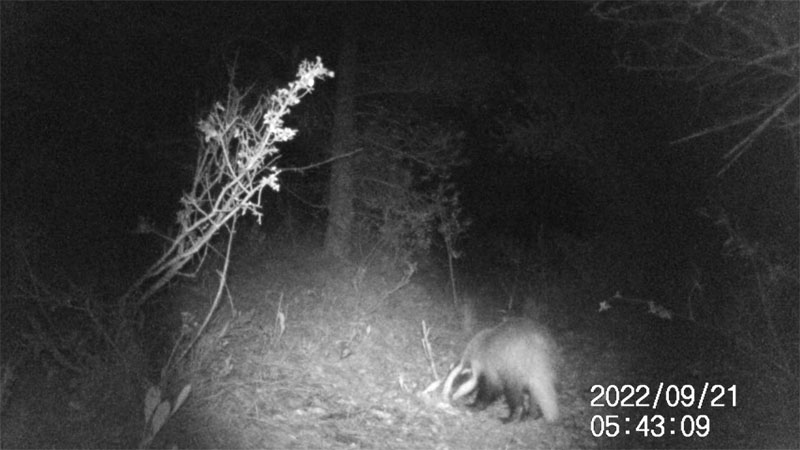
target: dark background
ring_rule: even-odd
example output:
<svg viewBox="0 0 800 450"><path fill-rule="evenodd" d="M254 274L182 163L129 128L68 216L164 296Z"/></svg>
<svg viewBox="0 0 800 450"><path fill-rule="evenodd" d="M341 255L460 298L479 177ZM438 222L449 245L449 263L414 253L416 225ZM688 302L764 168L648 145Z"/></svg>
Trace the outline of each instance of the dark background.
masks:
<svg viewBox="0 0 800 450"><path fill-rule="evenodd" d="M130 236L139 216L152 217L165 227L171 223L180 193L187 186L196 149L195 123L225 92L228 66L237 63L237 84L267 91L290 80L300 60L319 56L335 71L341 23L356 23L360 65L379 64L423 49L449 61L488 60L465 89L463 72L452 75L453 92L414 92L404 97L420 104L430 100L430 116L449 117L465 135L464 151L471 163L455 173L467 214L474 219L473 237L502 233L530 239L542 227L576 236L596 237L611 230L627 239L648 263L639 269L648 274L632 289L662 296L674 272L692 261L719 255L724 236L697 212L713 203L723 203L754 241L767 239L791 253L797 250L797 159L793 146L778 135L768 135L722 178L714 175L722 164L720 157L742 134L729 133L677 146L668 143L709 125L711 115L690 85L670 82L657 74L625 71L615 67L613 26L589 15L588 4L575 2L455 4L447 3L348 4L180 3L2 3L2 201L4 233L12 222L40 232L39 264L78 280L95 279L107 271L124 278L150 259ZM529 159L498 150L497 123L514 114L520 94L513 90L536 70L545 74L534 84L536 95L564 101L570 111L561 118L594 157L585 166L560 158ZM296 111L300 137L284 147L284 163L309 163L326 158L336 79L324 82ZM286 187L325 185L327 170L302 177L284 176ZM323 188L308 197L323 200ZM377 97L389 106L398 99Z"/></svg>

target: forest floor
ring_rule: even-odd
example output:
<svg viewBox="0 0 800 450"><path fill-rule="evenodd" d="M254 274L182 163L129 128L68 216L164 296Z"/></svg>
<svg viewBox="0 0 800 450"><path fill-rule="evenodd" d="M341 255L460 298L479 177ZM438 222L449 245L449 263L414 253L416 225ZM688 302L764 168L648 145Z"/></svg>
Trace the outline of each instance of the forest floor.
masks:
<svg viewBox="0 0 800 450"><path fill-rule="evenodd" d="M166 397L173 399L187 383L192 385L190 397L153 440L152 448L365 448L386 449L675 448L799 448L798 388L765 362L745 357L719 335L688 322L660 319L642 307L624 306L601 312L590 288L552 288L548 299L527 297L526 311L549 325L560 348L558 385L561 419L552 425L536 419L504 425L498 420L507 413L503 401L479 413L443 402L438 391L424 392L459 356L467 341L479 329L499 323L503 298L474 311L476 323L464 321L463 310L454 307L445 281L419 275L391 295L397 279L332 265L319 259L251 255L233 264L226 301L167 387ZM4 396L0 434L2 448L131 448L138 444L144 426L141 400L146 386L127 382L118 369L78 375L29 359L15 367L16 379ZM211 276L171 287L160 302L169 306L158 325L163 333L180 328L180 316L202 318L215 289ZM423 327L427 327L433 357L427 358L422 344ZM659 386L664 386L658 408L652 409ZM667 405L681 392L683 404ZM705 385L710 386L700 408L700 396ZM658 415L665 419L662 436Z"/></svg>

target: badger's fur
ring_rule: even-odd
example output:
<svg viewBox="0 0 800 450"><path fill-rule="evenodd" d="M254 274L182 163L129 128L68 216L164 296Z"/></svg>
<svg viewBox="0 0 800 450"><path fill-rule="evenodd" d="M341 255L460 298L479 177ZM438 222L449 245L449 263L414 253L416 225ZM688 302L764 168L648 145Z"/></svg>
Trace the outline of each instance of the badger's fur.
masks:
<svg viewBox="0 0 800 450"><path fill-rule="evenodd" d="M514 420L518 411L520 421L530 415L530 410L536 402L546 421L553 422L558 419L559 411L555 386L555 343L545 328L526 318L513 318L493 328L487 329L476 334L468 344L459 363L451 369L444 383L443 394L449 400L456 400L477 390L475 400L469 405L482 411L502 394L505 398L509 409L509 417L501 419L504 424Z"/></svg>

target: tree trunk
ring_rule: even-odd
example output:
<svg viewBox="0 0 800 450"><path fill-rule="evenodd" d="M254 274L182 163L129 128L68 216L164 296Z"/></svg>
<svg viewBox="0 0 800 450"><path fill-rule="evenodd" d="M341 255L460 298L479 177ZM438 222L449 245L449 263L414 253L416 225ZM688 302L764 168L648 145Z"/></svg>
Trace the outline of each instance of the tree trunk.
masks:
<svg viewBox="0 0 800 450"><path fill-rule="evenodd" d="M352 151L355 141L354 119L355 111L355 79L357 46L351 26L346 25L341 41L338 65L335 69L337 88L331 144L332 156L337 157ZM336 160L333 164L329 188L328 220L325 238L324 249L327 254L340 258L346 257L349 247L351 231L354 216L353 203L353 179L351 158L344 157Z"/></svg>

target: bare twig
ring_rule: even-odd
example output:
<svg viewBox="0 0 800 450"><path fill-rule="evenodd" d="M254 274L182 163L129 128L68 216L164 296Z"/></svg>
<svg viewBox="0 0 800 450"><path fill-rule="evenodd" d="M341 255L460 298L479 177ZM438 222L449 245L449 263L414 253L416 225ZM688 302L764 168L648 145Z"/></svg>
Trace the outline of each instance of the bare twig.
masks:
<svg viewBox="0 0 800 450"><path fill-rule="evenodd" d="M800 124L800 108L790 106L797 102L800 85L800 43L797 31L800 9L797 2L732 2L711 0L687 1L634 2L596 1L591 11L598 19L619 23L619 42L623 47L620 66L629 70L660 72L684 81L696 83L699 89L716 88L725 95L726 106L736 107L741 115L722 124L708 127L677 140L673 144L682 143L696 138L758 121L758 125L726 152L723 158L726 162L716 175L721 176L770 128L796 134Z"/></svg>
<svg viewBox="0 0 800 450"><path fill-rule="evenodd" d="M755 129L725 154L723 158L729 160L722 169L718 171L717 176L721 176L747 149L760 134L764 132L777 117L785 112L786 108L800 96L800 91L795 91L785 102L773 110L772 114L768 117Z"/></svg>

